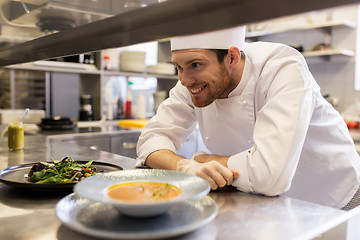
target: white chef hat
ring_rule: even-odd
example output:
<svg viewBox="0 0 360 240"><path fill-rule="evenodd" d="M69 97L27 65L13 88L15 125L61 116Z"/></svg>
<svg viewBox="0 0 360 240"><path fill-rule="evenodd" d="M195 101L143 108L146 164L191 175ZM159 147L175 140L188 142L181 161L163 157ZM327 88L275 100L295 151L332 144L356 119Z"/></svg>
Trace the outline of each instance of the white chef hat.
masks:
<svg viewBox="0 0 360 240"><path fill-rule="evenodd" d="M235 28L225 29L221 29L223 30L209 32L193 35L178 37L171 39L171 51L177 50L190 49L228 49L233 46L237 47L242 51L245 40L245 26L240 26Z"/></svg>

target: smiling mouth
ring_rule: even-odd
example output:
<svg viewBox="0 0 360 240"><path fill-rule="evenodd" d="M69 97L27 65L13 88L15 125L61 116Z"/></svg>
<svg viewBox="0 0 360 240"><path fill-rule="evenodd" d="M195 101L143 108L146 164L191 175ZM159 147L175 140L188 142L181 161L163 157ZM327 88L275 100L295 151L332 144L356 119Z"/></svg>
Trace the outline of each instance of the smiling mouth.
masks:
<svg viewBox="0 0 360 240"><path fill-rule="evenodd" d="M204 86L199 88L189 89L190 93L194 95L196 95L203 91L207 86L208 85L204 85Z"/></svg>

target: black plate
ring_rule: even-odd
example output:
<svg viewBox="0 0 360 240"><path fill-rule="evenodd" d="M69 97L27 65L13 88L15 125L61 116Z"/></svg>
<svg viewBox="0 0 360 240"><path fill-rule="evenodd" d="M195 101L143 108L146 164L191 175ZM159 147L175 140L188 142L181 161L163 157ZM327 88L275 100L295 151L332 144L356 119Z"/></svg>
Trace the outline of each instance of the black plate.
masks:
<svg viewBox="0 0 360 240"><path fill-rule="evenodd" d="M64 184L48 183L38 184L30 182L23 176L29 173L30 170L35 163L27 163L29 164L24 164L7 168L0 171L0 182L1 182L9 186L17 188L21 188L31 190L51 191L68 190L72 190L72 189L76 183L62 183ZM124 169L119 166L107 163L101 162L96 162L94 161L91 166L97 168L97 171L101 172L116 171ZM78 161L78 163L83 164L87 163L87 161Z"/></svg>

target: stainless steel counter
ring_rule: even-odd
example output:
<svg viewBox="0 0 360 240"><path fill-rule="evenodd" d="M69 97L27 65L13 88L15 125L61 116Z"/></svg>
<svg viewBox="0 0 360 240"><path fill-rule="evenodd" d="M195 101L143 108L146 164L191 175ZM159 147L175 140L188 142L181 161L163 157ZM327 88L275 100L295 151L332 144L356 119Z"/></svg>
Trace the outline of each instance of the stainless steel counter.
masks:
<svg viewBox="0 0 360 240"><path fill-rule="evenodd" d="M189 234L181 236L175 239L222 239L226 240L237 239L265 239L269 240L274 239L278 240L285 239L311 239L341 225L358 214L360 209L355 209L349 212L342 211L294 199L283 197L266 197L242 193L231 188L213 192L208 195L215 200L219 208L218 214L213 221L201 228ZM63 225L57 218L54 209L58 201L69 193L47 193L29 192L11 188L0 183L0 239L25 239L29 240L74 239L83 240L92 238L73 231ZM48 160L52 157L58 159L64 156L70 156L79 160L93 160L108 162L119 165L126 169L134 168L134 159L96 150L75 146L59 141L48 141L46 136L25 136L25 150L20 152L8 152L6 138L0 139L0 169L25 163Z"/></svg>

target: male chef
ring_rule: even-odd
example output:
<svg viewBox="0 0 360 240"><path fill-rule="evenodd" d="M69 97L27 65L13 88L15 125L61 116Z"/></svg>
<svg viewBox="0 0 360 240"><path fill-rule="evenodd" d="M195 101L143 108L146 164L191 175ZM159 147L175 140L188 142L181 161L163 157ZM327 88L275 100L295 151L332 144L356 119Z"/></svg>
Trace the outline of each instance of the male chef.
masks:
<svg viewBox="0 0 360 240"><path fill-rule="evenodd" d="M282 44L258 42L254 43L245 43L245 26L171 39L172 61L177 68L179 81L171 91L169 98L160 105L156 114L148 123L142 132L137 145L137 166L145 165L154 168L176 170L196 175L206 179L213 189L231 185L244 192L270 196L283 195L340 209L348 210L360 204L360 159L343 118L322 96L318 85L311 74L303 57L297 50ZM190 160L176 154L198 123L203 141L209 152L205 153L196 153Z"/></svg>

